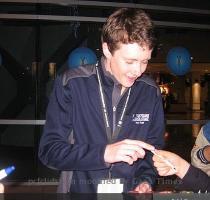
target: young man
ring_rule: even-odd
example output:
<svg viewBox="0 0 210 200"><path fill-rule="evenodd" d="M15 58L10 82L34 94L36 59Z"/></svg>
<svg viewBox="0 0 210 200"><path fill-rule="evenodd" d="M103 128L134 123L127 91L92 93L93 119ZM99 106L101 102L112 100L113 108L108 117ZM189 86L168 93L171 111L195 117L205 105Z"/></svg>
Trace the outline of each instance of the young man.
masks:
<svg viewBox="0 0 210 200"><path fill-rule="evenodd" d="M188 190L196 192L210 192L210 177L200 169L195 167L191 165L186 161L177 155L171 152L161 150L157 150L156 152L159 156L155 155L153 156L154 164L157 169L160 176L167 176L175 174L180 178L182 179L182 185L178 185L179 189L186 190ZM174 170L165 162L159 157L162 156L162 157L166 159L173 164L176 170Z"/></svg>
<svg viewBox="0 0 210 200"><path fill-rule="evenodd" d="M49 103L46 118L46 122L40 144L39 153L40 160L46 165L64 171L71 171L73 172L67 181L71 184L67 188L68 192L86 193L99 192L126 192L133 191L141 193L151 192L157 175L154 169L150 151L145 152L144 149L150 150L154 148L146 143L153 145L157 148L163 147L164 117L162 103L159 87L149 77L142 75L145 71L152 52L154 43L153 30L153 25L149 17L141 9L130 9L124 8L116 11L109 17L103 27L102 36L102 47L104 55L97 65L82 66L74 70L67 71L58 77ZM70 133L72 133L74 141L73 143L68 141ZM67 185L62 182L61 185Z"/></svg>

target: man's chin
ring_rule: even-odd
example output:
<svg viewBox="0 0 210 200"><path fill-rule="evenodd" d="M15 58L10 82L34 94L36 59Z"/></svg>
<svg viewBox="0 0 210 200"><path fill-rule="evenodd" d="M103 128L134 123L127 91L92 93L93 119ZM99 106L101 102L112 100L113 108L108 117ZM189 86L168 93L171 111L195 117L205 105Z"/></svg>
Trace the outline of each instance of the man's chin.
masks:
<svg viewBox="0 0 210 200"><path fill-rule="evenodd" d="M130 82L132 83L128 83L123 86L127 88L128 88L132 86L134 83L135 82Z"/></svg>

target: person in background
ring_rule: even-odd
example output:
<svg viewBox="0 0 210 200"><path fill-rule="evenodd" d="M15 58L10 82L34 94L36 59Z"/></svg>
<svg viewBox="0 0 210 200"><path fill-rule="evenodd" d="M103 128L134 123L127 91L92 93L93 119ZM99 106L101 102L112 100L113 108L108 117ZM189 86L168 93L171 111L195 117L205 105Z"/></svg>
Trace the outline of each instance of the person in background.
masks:
<svg viewBox="0 0 210 200"><path fill-rule="evenodd" d="M155 155L153 156L154 166L156 167L159 174L161 176L177 175L182 181L181 185L178 185L178 188L183 190L187 190L195 192L210 192L210 177L200 169L195 167L179 156L171 152L162 150L156 150L156 152L159 156ZM161 155L164 159L166 159L174 166L176 170L175 170L160 158Z"/></svg>
<svg viewBox="0 0 210 200"><path fill-rule="evenodd" d="M0 193L4 193L4 186L1 182L0 185Z"/></svg>
<svg viewBox="0 0 210 200"><path fill-rule="evenodd" d="M68 70L56 78L53 91L50 98L46 116L46 122L39 146L39 158L45 165L54 169L71 172L70 176L66 176L61 180L60 185L65 187L64 191L61 189L57 192L86 193L125 192L134 191L140 193L147 193L152 192L152 188L156 180L157 173L153 165L152 154L149 152L145 154L144 148L148 150L155 148L162 148L164 143L164 115L160 90L154 81L144 74L151 56L155 40L153 23L147 14L142 9L121 8L114 12L107 20L102 29L102 45L103 55L100 61L94 65L82 66L73 70ZM73 139L69 142L70 135Z"/></svg>
<svg viewBox="0 0 210 200"><path fill-rule="evenodd" d="M210 176L210 121L205 124L205 125L201 127L201 129L196 139L194 147L192 148L191 155L191 161L192 165L198 168L199 168Z"/></svg>

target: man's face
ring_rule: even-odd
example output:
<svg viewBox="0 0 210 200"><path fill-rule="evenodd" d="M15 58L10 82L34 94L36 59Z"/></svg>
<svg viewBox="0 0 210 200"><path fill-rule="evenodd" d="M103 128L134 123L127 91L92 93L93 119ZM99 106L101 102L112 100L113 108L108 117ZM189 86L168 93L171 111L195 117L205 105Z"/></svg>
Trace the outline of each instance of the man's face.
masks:
<svg viewBox="0 0 210 200"><path fill-rule="evenodd" d="M119 47L112 55L110 51L109 51L106 43L104 43L103 46L103 51L106 58L106 68L118 81L124 88L131 87L134 83L136 79L142 75L146 69L148 62L148 61L151 57L152 50L148 49L146 46L142 47L136 43L128 44L120 44Z"/></svg>

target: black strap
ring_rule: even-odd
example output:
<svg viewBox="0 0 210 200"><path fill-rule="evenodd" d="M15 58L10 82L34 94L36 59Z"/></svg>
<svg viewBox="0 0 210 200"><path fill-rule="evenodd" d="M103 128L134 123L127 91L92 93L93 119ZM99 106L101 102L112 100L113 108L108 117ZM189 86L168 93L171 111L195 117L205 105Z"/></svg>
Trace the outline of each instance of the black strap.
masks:
<svg viewBox="0 0 210 200"><path fill-rule="evenodd" d="M122 111L121 115L114 132L112 133L108 117L108 112L105 100L104 93L102 85L101 77L100 76L98 67L98 63L95 65L97 77L99 85L99 90L101 102L102 111L103 115L104 122L106 130L106 132L109 143L111 143L117 138L122 127L125 114L127 107L128 102L129 100L131 89L131 87L129 88L126 100L124 105Z"/></svg>

